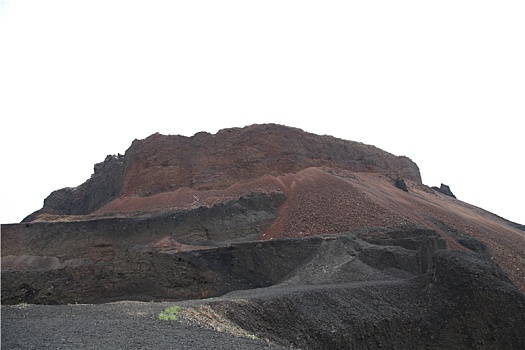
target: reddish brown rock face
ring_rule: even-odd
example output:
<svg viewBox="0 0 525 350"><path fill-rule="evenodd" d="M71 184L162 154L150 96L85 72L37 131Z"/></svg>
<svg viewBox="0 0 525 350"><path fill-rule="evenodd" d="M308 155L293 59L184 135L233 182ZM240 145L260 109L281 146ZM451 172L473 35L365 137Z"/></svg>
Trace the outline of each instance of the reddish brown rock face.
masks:
<svg viewBox="0 0 525 350"><path fill-rule="evenodd" d="M377 173L409 180L421 185L421 179L417 165L405 157L397 157L375 147L355 142L311 134L292 128L271 124L221 130L217 134L199 133L190 137L155 134L143 140L135 140L124 156L108 156L104 162L95 165L95 172L91 178L76 188L56 191L46 200L43 208L26 219L26 221L34 220L39 214L78 215L91 214L113 200L134 197L146 197L169 192L224 190L233 186L260 179L266 175L275 176L298 172L311 167L326 167L361 172ZM191 195L185 204L190 205L195 199ZM171 208L157 206L156 210L167 210ZM142 211L149 212L151 208L145 207Z"/></svg>
<svg viewBox="0 0 525 350"><path fill-rule="evenodd" d="M330 167L362 172L374 172L391 175L398 174L402 177L420 183L421 179L417 166L407 158L394 156L375 147L325 136L319 136L306 133L301 130L274 125L256 125L245 128L223 130L214 135L201 133L189 138L174 136L153 135L142 141L134 142L126 155L130 164L127 168L122 193L144 196L186 187L198 190L223 189L241 181L256 179L268 174L279 174L294 173L309 167Z"/></svg>

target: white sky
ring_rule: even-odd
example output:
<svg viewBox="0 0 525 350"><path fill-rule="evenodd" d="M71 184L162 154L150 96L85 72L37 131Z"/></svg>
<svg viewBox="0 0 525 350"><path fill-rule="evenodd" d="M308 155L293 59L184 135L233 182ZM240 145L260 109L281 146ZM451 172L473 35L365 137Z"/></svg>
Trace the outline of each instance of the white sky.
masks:
<svg viewBox="0 0 525 350"><path fill-rule="evenodd" d="M155 132L190 136L199 131L215 132L222 128L272 122L300 128L306 131L371 144L395 154L408 156L419 165L425 185L448 184L458 198L525 225L524 157L525 141L522 125L525 114L525 1L270 1L152 1L44 1L0 0L0 75L1 223L18 222L41 206L52 190L81 184L91 176L94 164L103 161L107 154L124 153L135 138L142 139Z"/></svg>

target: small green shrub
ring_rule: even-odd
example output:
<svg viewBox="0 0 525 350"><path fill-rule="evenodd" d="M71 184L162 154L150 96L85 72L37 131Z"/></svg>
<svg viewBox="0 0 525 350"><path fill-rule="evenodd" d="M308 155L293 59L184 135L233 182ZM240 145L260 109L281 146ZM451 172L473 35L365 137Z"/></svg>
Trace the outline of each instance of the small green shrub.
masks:
<svg viewBox="0 0 525 350"><path fill-rule="evenodd" d="M179 306L175 305L167 308L158 315L158 319L162 321L172 321L177 319L177 314L183 309Z"/></svg>

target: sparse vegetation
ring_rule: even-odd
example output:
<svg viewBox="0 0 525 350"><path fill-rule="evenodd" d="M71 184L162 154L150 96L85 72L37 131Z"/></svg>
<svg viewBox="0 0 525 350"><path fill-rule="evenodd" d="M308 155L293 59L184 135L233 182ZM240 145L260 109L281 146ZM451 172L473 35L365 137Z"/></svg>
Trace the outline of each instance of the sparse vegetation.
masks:
<svg viewBox="0 0 525 350"><path fill-rule="evenodd" d="M215 330L215 331L232 335L237 337L241 337L251 339L259 339L255 335L247 331L229 320L219 312L206 305L200 305L202 306L192 307L184 310L183 315L184 319L194 324L198 324L199 326Z"/></svg>
<svg viewBox="0 0 525 350"><path fill-rule="evenodd" d="M177 305L175 305L167 308L158 315L158 319L162 321L173 321L177 320L179 315L187 321L220 332L230 334L234 336L252 339L257 339L257 337L233 323L209 306L201 306L190 308L183 308Z"/></svg>
<svg viewBox="0 0 525 350"><path fill-rule="evenodd" d="M18 307L16 308L24 309L28 307L28 303L26 302L22 302L14 306Z"/></svg>
<svg viewBox="0 0 525 350"><path fill-rule="evenodd" d="M172 321L177 320L177 315L181 312L182 308L179 306L175 305L167 308L158 315L158 319L162 321Z"/></svg>

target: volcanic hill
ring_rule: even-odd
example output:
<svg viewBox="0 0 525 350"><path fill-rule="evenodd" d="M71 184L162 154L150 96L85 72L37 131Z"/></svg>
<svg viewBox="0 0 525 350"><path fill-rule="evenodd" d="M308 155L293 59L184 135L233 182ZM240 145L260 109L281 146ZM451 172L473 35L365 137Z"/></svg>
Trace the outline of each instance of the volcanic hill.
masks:
<svg viewBox="0 0 525 350"><path fill-rule="evenodd" d="M448 186L430 187L423 184L417 165L407 157L398 157L370 145L309 133L282 125L267 124L220 130L217 134L198 133L191 137L154 134L143 140L135 140L124 155L110 156L95 166L92 177L77 187L57 190L44 200L44 207L17 224L2 226L2 304L26 302L50 304L107 302L118 300L175 300L194 308L210 307L242 327L279 344L313 348L374 348L378 346L406 348L444 347L525 348L525 232L516 224L455 198Z"/></svg>

